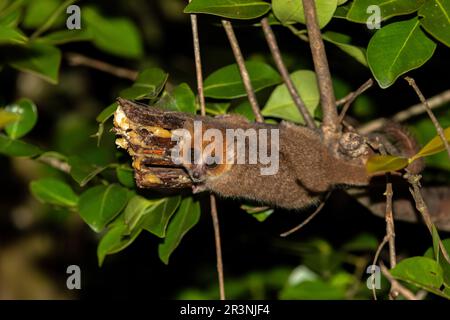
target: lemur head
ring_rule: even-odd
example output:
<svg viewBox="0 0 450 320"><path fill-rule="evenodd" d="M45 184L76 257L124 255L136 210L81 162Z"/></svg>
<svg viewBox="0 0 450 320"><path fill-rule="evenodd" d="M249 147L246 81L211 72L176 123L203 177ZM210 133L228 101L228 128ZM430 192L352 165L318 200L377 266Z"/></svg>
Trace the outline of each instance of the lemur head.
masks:
<svg viewBox="0 0 450 320"><path fill-rule="evenodd" d="M233 155L230 148L226 145L225 136L225 130L218 129L217 126L211 127L211 125L199 120L185 122L184 128L172 131L173 139L179 142L172 150L173 161L182 165L185 169L196 186L195 190L200 190L199 186L220 177L230 169L233 163Z"/></svg>

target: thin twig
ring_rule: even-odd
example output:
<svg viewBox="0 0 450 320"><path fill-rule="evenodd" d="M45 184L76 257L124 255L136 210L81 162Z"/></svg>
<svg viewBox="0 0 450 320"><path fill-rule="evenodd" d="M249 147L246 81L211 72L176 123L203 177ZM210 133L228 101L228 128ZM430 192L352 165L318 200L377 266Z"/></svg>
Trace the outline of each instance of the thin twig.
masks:
<svg viewBox="0 0 450 320"><path fill-rule="evenodd" d="M206 115L206 109L204 93L203 86L203 76L201 59L200 48L200 44L198 32L198 28L197 17L195 14L190 14L193 38L194 55L196 72L197 86L198 96L200 107L201 115L204 116Z"/></svg>
<svg viewBox="0 0 450 320"><path fill-rule="evenodd" d="M300 30L296 29L293 25L286 25L286 26L295 36L299 37L302 41L309 42L309 40L307 34L307 30Z"/></svg>
<svg viewBox="0 0 450 320"><path fill-rule="evenodd" d="M211 194L210 196L211 212L212 217L213 221L215 240L216 254L217 267L219 283L220 296L220 300L226 300L225 293L224 278L223 265L221 245L220 229L219 224L216 201L215 196Z"/></svg>
<svg viewBox="0 0 450 320"><path fill-rule="evenodd" d="M314 0L302 0L306 21L310 46L313 59L314 65L318 80L318 84L320 92L323 115L322 129L325 141L329 142L335 140L339 130L339 125L334 92L328 63L325 50L318 23Z"/></svg>
<svg viewBox="0 0 450 320"><path fill-rule="evenodd" d="M267 18L263 18L261 21L262 28L273 58L276 65L291 96L295 105L296 105L306 124L309 128L313 129L317 128L313 118L310 113L300 96L295 86L283 61L277 42L276 38L269 23Z"/></svg>
<svg viewBox="0 0 450 320"><path fill-rule="evenodd" d="M107 73L111 74L117 77L122 78L128 79L132 81L135 81L138 75L138 71L112 65L102 61L96 59L90 58L80 54L76 53L67 53L66 58L71 66L84 66L92 68Z"/></svg>
<svg viewBox="0 0 450 320"><path fill-rule="evenodd" d="M389 180L386 184L386 190L385 194L386 198L386 211L385 215L386 227L386 234L388 238L389 243L389 247L390 267L392 270L396 265L396 260L395 237L395 232L394 225L393 210L392 201L393 193L392 184ZM387 174L387 179L389 179L389 174Z"/></svg>
<svg viewBox="0 0 450 320"><path fill-rule="evenodd" d="M384 246L388 243L389 239L388 235L385 235L382 241L378 247L375 254L374 258L372 262L372 266L374 266L376 265L380 254ZM372 284L372 292L374 300L377 300L376 291L376 289L373 282Z"/></svg>
<svg viewBox="0 0 450 320"><path fill-rule="evenodd" d="M393 215L392 202L393 192L392 187L392 183L389 181L390 177L388 172L386 175L387 179L385 197L386 195L386 210L385 214L386 230L386 235L388 240L389 248L389 253L390 269L394 268L396 265L396 258L395 237L394 220ZM398 292L394 286L391 286L390 295L391 298L394 299L398 296Z"/></svg>
<svg viewBox="0 0 450 320"><path fill-rule="evenodd" d="M222 20L222 24L224 28L231 46L236 62L238 66L243 83L251 106L257 122L263 122L264 120L260 110L259 104L258 104L255 93L253 89L248 71L245 65L245 62L235 34L232 26L231 22L226 20Z"/></svg>
<svg viewBox="0 0 450 320"><path fill-rule="evenodd" d="M279 235L282 237L286 237L299 230L309 223L317 214L321 211L325 204L331 194L329 191L323 200L314 212L300 224L293 228Z"/></svg>
<svg viewBox="0 0 450 320"><path fill-rule="evenodd" d="M226 300L225 294L224 277L221 244L220 227L215 196L211 193L210 197L211 215L213 223L217 267L219 286L219 294L221 300ZM198 29L197 16L191 13L191 21L193 37L193 45L194 49L197 84L198 94L201 113L202 117L206 115L205 100L203 86L203 76L201 59L199 35L198 34Z"/></svg>
<svg viewBox="0 0 450 320"><path fill-rule="evenodd" d="M422 216L423 219L432 237L433 237L433 225L428 208L424 200L420 189L421 185L420 186L421 175L411 174L407 172L404 177L411 184L412 188L410 188L410 192L416 204L416 208ZM439 246L442 253L447 262L450 263L450 259L448 253L445 248L441 240L439 238Z"/></svg>
<svg viewBox="0 0 450 320"><path fill-rule="evenodd" d="M384 264L381 264L380 267L383 274L388 280L391 284L391 290L396 291L407 299L410 300L418 300L418 299L410 290L406 288L402 285L395 279L392 276L389 272L389 271Z"/></svg>
<svg viewBox="0 0 450 320"><path fill-rule="evenodd" d="M391 119L396 122L403 122L413 117L423 114L426 110L424 108L422 103L408 107L392 116ZM435 109L444 105L450 101L450 89L438 94L427 100L428 105L431 110ZM378 130L383 127L386 122L386 119L380 118L369 122L358 128L358 132L362 134L367 134L374 131Z"/></svg>
<svg viewBox="0 0 450 320"><path fill-rule="evenodd" d="M344 106L340 114L338 120L340 124L343 120L348 110L351 105L357 98L358 97L367 90L373 85L373 80L369 79L355 91L350 93L345 97L336 102L337 107L338 106L344 103Z"/></svg>
<svg viewBox="0 0 450 320"><path fill-rule="evenodd" d="M392 184L389 180L391 175L386 174L386 180L387 178L385 197L386 195L386 208L385 215L386 229L386 233L382 241L378 247L375 254L372 264L373 266L377 264L378 259L384 246L389 243L390 262L391 268L396 265L395 243L394 224L393 220L392 203L393 190L392 189ZM374 300L377 300L376 289L372 284L372 292ZM384 147L381 143L380 148L381 153L385 155L386 151L385 152ZM391 290L391 296L394 297L396 293Z"/></svg>
<svg viewBox="0 0 450 320"><path fill-rule="evenodd" d="M441 139L447 151L449 157L450 159L450 146L446 138L445 137L444 131L438 120L435 116L427 102L424 96L413 78L409 77L405 77L405 79L408 83L411 87L412 86L420 100L423 106L426 110L429 116L435 127L437 132Z"/></svg>

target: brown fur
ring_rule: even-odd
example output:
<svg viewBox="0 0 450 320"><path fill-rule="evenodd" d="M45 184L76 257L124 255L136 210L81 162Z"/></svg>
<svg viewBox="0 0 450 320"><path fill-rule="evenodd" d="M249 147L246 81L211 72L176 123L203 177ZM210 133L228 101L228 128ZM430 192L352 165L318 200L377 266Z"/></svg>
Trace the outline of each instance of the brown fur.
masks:
<svg viewBox="0 0 450 320"><path fill-rule="evenodd" d="M121 134L131 136L135 127L143 126L151 131L156 127L160 127L173 133L175 129L187 129L193 138L194 120L202 121L202 133L207 129L211 128L220 130L225 138L226 129L253 129L258 132L262 129L279 129L279 158L278 173L271 175L261 175L260 168L269 166L260 163L254 164L247 163L242 164L222 162L213 166L206 164L203 160L198 163L191 163L189 155L185 157L181 165L188 173L194 185L194 191L209 191L224 197L249 199L263 204L290 209L301 209L316 204L321 196L326 192L338 186L345 186L354 185L359 186L368 185L369 177L366 172L364 161L358 159L352 160L336 158L330 150L323 143L319 132L300 126L284 122L278 125L274 125L262 123L250 123L245 118L234 115L228 115L215 118L196 116L183 113L162 110L137 104L120 98L119 103L127 119L122 123L116 111L115 124ZM146 154L154 152L150 145L139 154L142 159L137 159L135 168L139 173L144 169L147 178L147 171L152 168L139 166L140 162L145 162ZM204 149L212 141L204 141L199 150L195 150L204 161ZM137 142L129 141L132 145L149 140L141 137ZM153 186L158 183L153 183L154 178L149 184L140 183L141 186ZM195 145L193 140L191 145L183 151L194 149ZM165 158L161 160L170 167L169 161ZM133 128L128 128L127 121L133 124ZM248 140L244 147L248 151ZM157 173L152 171L151 179ZM270 141L271 136L269 131L268 137ZM268 148L272 144L268 141ZM128 147L122 143L121 147ZM224 146L224 150L230 146ZM182 139L180 146L184 143Z"/></svg>
<svg viewBox="0 0 450 320"><path fill-rule="evenodd" d="M207 190L224 197L239 198L244 198L265 204L290 209L300 209L313 205L318 202L320 195L338 185L367 185L369 180L364 165L358 162L345 161L341 159L334 158L322 142L319 135L315 132L307 128L285 123L275 126L267 124L253 124L246 122L222 119L212 119L204 122L204 129L210 127L218 129L225 133L225 128L240 128L244 129L253 128L257 130L275 128L279 129L280 152L278 173L274 175L260 175L261 164L220 164L212 169L208 169L206 165L184 165L191 174L195 171L201 175L196 190Z"/></svg>

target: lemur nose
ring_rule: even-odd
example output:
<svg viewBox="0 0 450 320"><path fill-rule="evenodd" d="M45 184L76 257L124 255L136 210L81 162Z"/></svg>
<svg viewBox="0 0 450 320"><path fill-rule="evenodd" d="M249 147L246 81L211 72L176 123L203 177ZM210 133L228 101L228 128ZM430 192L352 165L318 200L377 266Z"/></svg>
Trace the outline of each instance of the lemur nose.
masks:
<svg viewBox="0 0 450 320"><path fill-rule="evenodd" d="M192 175L193 179L198 180L200 179L200 173L198 172L193 172Z"/></svg>

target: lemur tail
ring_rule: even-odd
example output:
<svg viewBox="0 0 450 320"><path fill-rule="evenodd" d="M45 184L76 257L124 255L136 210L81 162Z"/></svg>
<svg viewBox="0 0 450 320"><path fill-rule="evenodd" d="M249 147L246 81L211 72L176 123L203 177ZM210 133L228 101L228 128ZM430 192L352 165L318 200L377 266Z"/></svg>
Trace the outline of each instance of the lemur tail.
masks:
<svg viewBox="0 0 450 320"><path fill-rule="evenodd" d="M382 130L382 132L391 141L398 151L398 154L409 158L415 155L420 149L420 145L407 128L397 123L392 121L388 121ZM423 159L419 159L411 163L407 168L411 173L416 174L420 173L424 168L425 164Z"/></svg>

